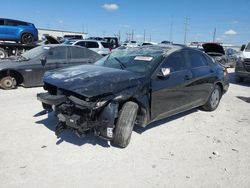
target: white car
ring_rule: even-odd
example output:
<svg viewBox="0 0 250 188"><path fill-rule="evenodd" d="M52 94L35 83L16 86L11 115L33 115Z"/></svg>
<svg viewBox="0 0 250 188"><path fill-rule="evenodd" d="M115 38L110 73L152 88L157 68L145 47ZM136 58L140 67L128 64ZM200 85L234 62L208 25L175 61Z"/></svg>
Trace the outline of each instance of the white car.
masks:
<svg viewBox="0 0 250 188"><path fill-rule="evenodd" d="M94 51L99 54L104 56L110 53L111 53L111 51L110 44L104 41L90 40L73 40L75 41L71 41L71 45L77 45L85 47L93 51Z"/></svg>

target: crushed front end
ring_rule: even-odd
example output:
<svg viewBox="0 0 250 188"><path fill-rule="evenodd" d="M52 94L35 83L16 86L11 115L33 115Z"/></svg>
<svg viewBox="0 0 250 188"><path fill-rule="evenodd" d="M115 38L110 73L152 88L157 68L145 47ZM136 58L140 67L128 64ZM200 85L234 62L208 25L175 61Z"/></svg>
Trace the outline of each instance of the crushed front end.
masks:
<svg viewBox="0 0 250 188"><path fill-rule="evenodd" d="M41 93L37 94L37 99L42 102L43 106L47 110L52 108L59 120L55 130L57 137L64 130L69 129L75 132L79 136L83 136L90 132L94 132L94 134L101 137L105 139L112 140L113 136L113 130L115 126L115 120L118 116L118 103L106 100L101 101L101 100L94 101L94 102L87 98L78 95L69 91L61 90L54 87L50 87L45 89L49 91L46 93Z"/></svg>

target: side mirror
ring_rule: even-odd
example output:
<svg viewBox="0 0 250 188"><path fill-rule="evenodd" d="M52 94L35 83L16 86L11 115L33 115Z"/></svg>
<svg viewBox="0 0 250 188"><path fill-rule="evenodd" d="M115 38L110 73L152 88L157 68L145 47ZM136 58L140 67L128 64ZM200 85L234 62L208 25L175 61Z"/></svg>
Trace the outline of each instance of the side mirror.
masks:
<svg viewBox="0 0 250 188"><path fill-rule="evenodd" d="M167 78L170 74L171 73L170 68L161 68L159 72L157 73L157 77L161 79Z"/></svg>
<svg viewBox="0 0 250 188"><path fill-rule="evenodd" d="M43 67L44 65L45 67L46 62L46 58L44 57L40 59L40 61Z"/></svg>
<svg viewBox="0 0 250 188"><path fill-rule="evenodd" d="M244 50L246 46L244 43L241 47L240 51L244 51Z"/></svg>

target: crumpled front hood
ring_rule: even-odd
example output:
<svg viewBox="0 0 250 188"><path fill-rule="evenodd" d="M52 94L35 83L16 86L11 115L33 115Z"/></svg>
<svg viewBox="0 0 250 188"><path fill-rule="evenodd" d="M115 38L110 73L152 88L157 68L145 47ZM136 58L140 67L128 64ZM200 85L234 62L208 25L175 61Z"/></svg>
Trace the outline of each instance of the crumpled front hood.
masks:
<svg viewBox="0 0 250 188"><path fill-rule="evenodd" d="M117 93L125 89L140 86L141 80L144 76L134 73L129 71L106 67L93 65L81 65L79 66L75 66L63 69L51 71L46 72L44 76L44 82L55 86L81 95L85 97L94 97L99 95L108 94L112 94Z"/></svg>
<svg viewBox="0 0 250 188"><path fill-rule="evenodd" d="M214 43L206 43L202 45L205 52L206 53L214 52L215 53L220 53L225 55L225 53L224 49L221 45Z"/></svg>

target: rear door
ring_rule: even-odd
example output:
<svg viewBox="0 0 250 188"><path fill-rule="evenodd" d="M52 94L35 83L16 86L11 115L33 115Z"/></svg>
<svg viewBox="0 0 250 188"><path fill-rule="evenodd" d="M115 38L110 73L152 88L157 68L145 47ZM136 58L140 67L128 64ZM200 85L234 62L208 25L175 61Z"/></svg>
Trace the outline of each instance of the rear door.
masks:
<svg viewBox="0 0 250 188"><path fill-rule="evenodd" d="M16 35L18 35L18 26L17 28L18 24L19 26L18 21L10 20L6 19L5 21L4 19L4 30L5 38L8 39L16 39L20 37Z"/></svg>
<svg viewBox="0 0 250 188"><path fill-rule="evenodd" d="M157 119L164 118L182 111L189 109L191 105L192 85L190 84L192 81L192 74L187 63L183 51L178 51L168 56L159 67L157 71L156 70L156 75L152 78L151 85L151 119ZM163 78L156 77L159 71L160 73L161 68L170 68L170 73L167 77Z"/></svg>
<svg viewBox="0 0 250 188"><path fill-rule="evenodd" d="M185 50L185 55L191 67L191 71L193 76L193 80L192 85L194 89L193 88L192 95L192 99L196 104L197 105L201 105L205 103L214 85L214 83L216 79L216 75L214 71L212 66L210 65L205 57L205 54L197 50L193 50L189 49L191 50Z"/></svg>
<svg viewBox="0 0 250 188"><path fill-rule="evenodd" d="M106 55L110 53L111 51L111 44L106 42L100 42L101 44L102 45L100 51L101 49L101 54L104 55Z"/></svg>
<svg viewBox="0 0 250 188"><path fill-rule="evenodd" d="M98 53L99 51L99 46L98 42L94 41L86 41L86 47Z"/></svg>
<svg viewBox="0 0 250 188"><path fill-rule="evenodd" d="M0 40L2 37L3 39L5 35L5 31L4 28L5 30L4 25L4 19L0 19Z"/></svg>

